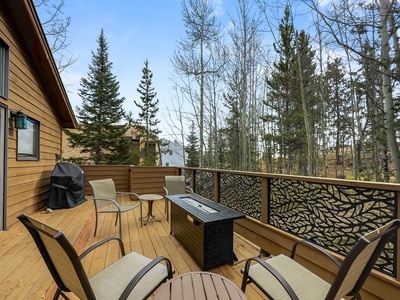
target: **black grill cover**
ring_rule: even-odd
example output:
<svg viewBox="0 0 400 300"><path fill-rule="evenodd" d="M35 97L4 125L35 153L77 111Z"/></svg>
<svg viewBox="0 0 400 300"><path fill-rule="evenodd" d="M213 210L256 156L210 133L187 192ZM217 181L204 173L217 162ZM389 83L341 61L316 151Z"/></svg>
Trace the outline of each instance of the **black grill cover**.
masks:
<svg viewBox="0 0 400 300"><path fill-rule="evenodd" d="M60 162L56 164L56 165L51 175L51 182L47 207L52 209L65 208L71 208L83 203L86 201L84 195L85 179L85 175L82 169L76 164L68 162Z"/></svg>

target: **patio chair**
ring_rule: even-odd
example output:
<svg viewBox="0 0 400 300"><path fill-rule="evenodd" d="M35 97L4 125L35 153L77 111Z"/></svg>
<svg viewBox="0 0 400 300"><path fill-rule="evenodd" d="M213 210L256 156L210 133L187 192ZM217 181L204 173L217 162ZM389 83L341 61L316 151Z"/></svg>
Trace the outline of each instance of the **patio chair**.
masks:
<svg viewBox="0 0 400 300"><path fill-rule="evenodd" d="M185 177L186 176L176 175L168 175L170 176L165 176L165 184L164 188L166 195L170 195L183 194L187 192L192 193L193 193L193 190L188 186L186 186ZM168 200L169 199L165 198L165 212L167 216L167 222L169 219L169 209Z"/></svg>
<svg viewBox="0 0 400 300"><path fill-rule="evenodd" d="M114 181L110 178L106 179L88 181L92 189L93 197L95 207L96 215L95 213L96 218L94 236L96 236L97 229L98 225L98 213L116 213L116 219L115 224L116 226L119 219L119 235L122 240L122 222L121 213L127 212L136 208L140 206L140 216L141 228L142 226L142 203L141 199L139 195L133 192L117 192L115 186ZM129 195L135 195L138 199L140 203L128 205L119 205L117 197L122 194Z"/></svg>
<svg viewBox="0 0 400 300"><path fill-rule="evenodd" d="M146 257L134 252L125 255L124 246L121 239L114 237L110 237L95 244L87 249L79 256L71 244L63 233L27 215L22 214L17 217L27 229L32 236L35 243L57 286L57 291L52 299L58 299L60 295L65 299L69 299L65 292L72 292L80 299L146 299L163 283L168 279L172 279L173 273L170 259L160 256L152 260ZM121 257L104 269L100 271L90 278L87 277L81 261L85 256L95 249L111 241L118 241Z"/></svg>
<svg viewBox="0 0 400 300"><path fill-rule="evenodd" d="M290 258L282 254L266 260L257 257L247 260L243 272L242 289L245 293L246 285L253 282L259 289L271 299L277 299L282 300L286 299L329 300L340 299L346 296L351 296L351 299L361 299L359 292L389 239L396 233L400 226L400 220L396 219L378 229L360 238L341 263L332 255L323 248L305 240L298 241L293 245ZM296 247L302 243L317 250L323 253L337 265L339 269L334 279L332 284L330 284L295 261Z"/></svg>

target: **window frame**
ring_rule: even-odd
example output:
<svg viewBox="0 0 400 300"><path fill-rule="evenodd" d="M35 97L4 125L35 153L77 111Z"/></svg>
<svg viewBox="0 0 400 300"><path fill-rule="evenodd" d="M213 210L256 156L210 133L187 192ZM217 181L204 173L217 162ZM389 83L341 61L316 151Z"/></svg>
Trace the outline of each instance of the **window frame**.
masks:
<svg viewBox="0 0 400 300"><path fill-rule="evenodd" d="M9 47L1 38L0 41L0 96L6 99L8 99L9 93Z"/></svg>
<svg viewBox="0 0 400 300"><path fill-rule="evenodd" d="M28 117L27 119L28 129L17 129L17 161L36 161L40 160L40 124L38 121ZM20 152L20 147L23 142L24 135L29 139L25 143L32 147L32 153L24 153ZM28 130L33 130L32 135L33 136L29 136L29 132L27 135Z"/></svg>

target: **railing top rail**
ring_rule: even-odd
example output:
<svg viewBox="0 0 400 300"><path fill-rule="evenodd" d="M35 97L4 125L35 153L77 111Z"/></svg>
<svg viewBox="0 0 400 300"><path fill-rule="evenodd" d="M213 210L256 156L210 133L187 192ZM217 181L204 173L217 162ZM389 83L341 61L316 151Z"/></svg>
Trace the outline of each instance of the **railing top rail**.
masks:
<svg viewBox="0 0 400 300"><path fill-rule="evenodd" d="M186 170L205 171L203 172L222 173L235 174L245 176L255 176L263 178L272 178L294 180L313 183L325 184L329 184L339 186L346 186L353 187L374 189L400 192L400 184L396 183L389 183L366 181L361 181L344 179L340 179L319 177L302 176L296 175L290 175L270 173L253 172L218 169L197 168L183 167L178 167Z"/></svg>

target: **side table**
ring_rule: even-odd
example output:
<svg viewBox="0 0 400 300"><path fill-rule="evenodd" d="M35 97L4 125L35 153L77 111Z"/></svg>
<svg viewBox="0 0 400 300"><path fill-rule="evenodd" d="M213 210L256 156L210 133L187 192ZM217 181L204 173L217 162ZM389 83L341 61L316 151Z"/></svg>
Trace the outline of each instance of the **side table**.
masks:
<svg viewBox="0 0 400 300"><path fill-rule="evenodd" d="M160 222L160 220L156 218L156 217L153 213L153 202L157 200L162 200L164 197L162 195L154 194L144 194L139 196L142 201L147 201L148 203L148 211L147 215L142 218L143 224L146 225L146 223L150 220L158 222Z"/></svg>
<svg viewBox="0 0 400 300"><path fill-rule="evenodd" d="M216 299L233 300L246 300L247 298L243 292L238 286L228 279L215 273L205 272L190 272L176 277L168 281L162 285L154 296L153 300L168 300L172 299L177 300L189 299L198 300L212 300Z"/></svg>

